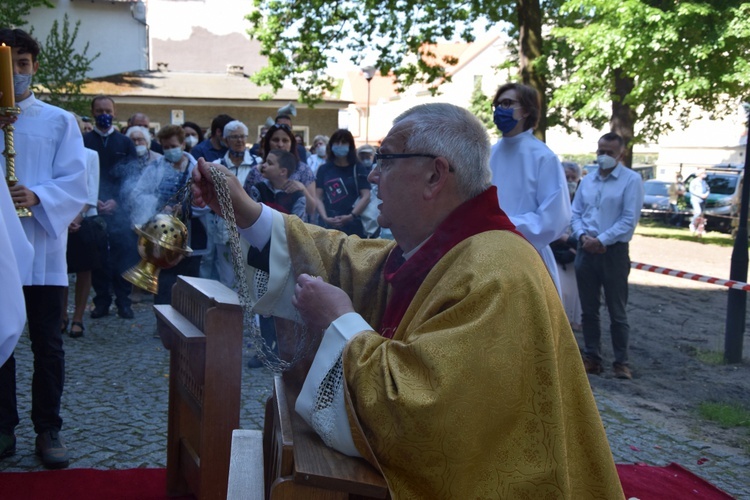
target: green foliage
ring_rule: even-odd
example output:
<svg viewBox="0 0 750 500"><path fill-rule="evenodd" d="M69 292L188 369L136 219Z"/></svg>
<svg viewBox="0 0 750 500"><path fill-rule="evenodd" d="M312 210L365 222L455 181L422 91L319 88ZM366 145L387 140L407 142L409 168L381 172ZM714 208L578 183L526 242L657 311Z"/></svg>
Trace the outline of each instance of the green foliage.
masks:
<svg viewBox="0 0 750 500"><path fill-rule="evenodd" d="M733 404L709 402L704 402L700 404L698 409L701 416L706 419L716 422L723 427L727 428L736 427L750 427L750 411L746 408L739 404Z"/></svg>
<svg viewBox="0 0 750 500"><path fill-rule="evenodd" d="M492 99L482 92L481 83L481 79L476 79L470 102L469 109L485 126L488 130L492 131L496 128L493 120Z"/></svg>
<svg viewBox="0 0 750 500"><path fill-rule="evenodd" d="M0 9L0 27L7 28L18 28L27 24L27 17L33 7L45 7L52 8L55 6L48 0L7 0L2 2L2 6Z"/></svg>
<svg viewBox="0 0 750 500"><path fill-rule="evenodd" d="M347 2L332 2L325 0L311 0L307 2L293 2L278 0L255 0L255 10L246 18L253 24L248 34L261 43L261 54L268 58L268 65L250 77L258 85L268 85L276 92L287 80L299 90L302 101L313 105L334 88L334 82L326 74L328 64L339 62L337 58L342 53L351 53L351 62L359 65L377 58L376 66L382 75L392 74L400 90L416 83L426 83L431 92L436 93L439 84L447 80L445 66L455 62L448 59L438 60L429 45L445 40L461 39L467 41L474 41L471 24L481 18L496 23L510 16L516 3L511 0L473 0L466 2L455 0L437 0L433 2L423 2L415 0L354 0Z"/></svg>
<svg viewBox="0 0 750 500"><path fill-rule="evenodd" d="M34 78L35 87L41 91L41 98L49 103L79 114L86 114L89 108L89 100L81 95L81 90L87 74L92 68L91 64L100 54L98 53L92 57L88 57L88 42L80 54L73 48L80 25L79 20L71 33L68 15L64 15L61 31L58 21L54 21L53 25L39 56L39 69Z"/></svg>
<svg viewBox="0 0 750 500"><path fill-rule="evenodd" d="M611 117L609 105L618 102L628 108L636 124L634 142L652 141L673 128L670 115L676 115L682 128L697 116L690 105L696 106L712 117L730 114L736 110L739 98L747 97L750 92L750 64L747 55L750 50L749 4L738 0L708 1L640 0L568 0L560 13L568 19L578 20L552 29L553 37L564 40L565 53L562 48L556 59L555 75L564 82L555 92L550 105L563 121L584 121L602 129ZM617 75L633 84L631 91L618 95L615 86Z"/></svg>

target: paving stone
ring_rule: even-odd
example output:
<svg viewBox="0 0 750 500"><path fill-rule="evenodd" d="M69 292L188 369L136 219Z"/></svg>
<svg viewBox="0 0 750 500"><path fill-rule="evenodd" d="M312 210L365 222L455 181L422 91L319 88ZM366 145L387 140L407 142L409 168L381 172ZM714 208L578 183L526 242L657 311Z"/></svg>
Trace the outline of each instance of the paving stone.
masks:
<svg viewBox="0 0 750 500"><path fill-rule="evenodd" d="M151 301L132 305L136 316L132 321L121 320L115 314L96 320L85 317L86 335L78 339L65 338L66 364L66 384L62 404L63 436L71 451L71 467L88 467L114 469L166 467L166 454L169 353L154 336L155 320ZM644 462L655 466L676 462L738 498L750 498L750 455L730 448L717 448L695 437L673 434L670 429L655 427L609 399L605 392L599 391L595 395L615 461L619 463ZM0 462L0 471L28 471L43 470L41 463L34 455L34 433L30 418L30 390L32 359L28 337L24 334L16 351L20 425L17 429L17 454ZM264 404L271 394L273 374L268 369L247 369L248 351L244 348L240 426L246 429L263 429Z"/></svg>

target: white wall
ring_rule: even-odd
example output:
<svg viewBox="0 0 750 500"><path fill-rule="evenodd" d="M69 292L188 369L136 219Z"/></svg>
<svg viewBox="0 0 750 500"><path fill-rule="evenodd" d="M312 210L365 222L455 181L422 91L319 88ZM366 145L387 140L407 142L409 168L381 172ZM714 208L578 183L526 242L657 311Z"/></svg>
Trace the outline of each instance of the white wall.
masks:
<svg viewBox="0 0 750 500"><path fill-rule="evenodd" d="M56 19L62 30L63 15L67 12L72 31L77 21L81 21L76 42L76 48L80 54L88 41L89 47L87 54L90 58L97 53L101 54L92 64L93 68L88 76L93 78L131 71L148 69L148 35L147 26L135 20L130 8L137 5L133 2L90 1L55 0L55 7L51 9L42 7L33 9L29 17L29 24L23 28L33 27L33 34L43 45L51 29L53 23Z"/></svg>

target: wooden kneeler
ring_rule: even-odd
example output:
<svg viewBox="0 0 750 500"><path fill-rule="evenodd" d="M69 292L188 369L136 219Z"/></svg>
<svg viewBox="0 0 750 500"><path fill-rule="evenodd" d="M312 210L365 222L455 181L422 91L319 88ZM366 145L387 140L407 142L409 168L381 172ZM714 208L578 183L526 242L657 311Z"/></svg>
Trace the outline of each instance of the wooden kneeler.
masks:
<svg viewBox="0 0 750 500"><path fill-rule="evenodd" d="M266 404L263 437L263 448L265 475L265 497L274 500L299 499L345 499L388 498L387 484L381 474L364 459L349 457L326 446L319 437L294 410L296 399L315 352L317 344L299 364L282 376L275 377L273 394ZM296 343L294 329L290 322L276 318L276 328L280 354L287 357L293 350Z"/></svg>
<svg viewBox="0 0 750 500"><path fill-rule="evenodd" d="M168 437L167 450L167 494L172 495L192 494L199 500L226 499L233 429L239 429L242 357L242 311L236 293L217 281L181 276L173 288L171 305L154 305L158 332L163 344L170 354Z"/></svg>

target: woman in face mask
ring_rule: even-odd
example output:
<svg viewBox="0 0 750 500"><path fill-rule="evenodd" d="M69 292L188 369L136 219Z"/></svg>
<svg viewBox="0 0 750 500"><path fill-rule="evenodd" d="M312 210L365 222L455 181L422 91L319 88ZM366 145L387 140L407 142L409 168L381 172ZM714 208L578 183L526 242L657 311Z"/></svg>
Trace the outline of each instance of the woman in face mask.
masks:
<svg viewBox="0 0 750 500"><path fill-rule="evenodd" d="M313 140L312 154L308 157L307 164L315 174L320 166L326 162L327 150L327 145L329 141L328 136L322 135L316 135Z"/></svg>
<svg viewBox="0 0 750 500"><path fill-rule="evenodd" d="M306 162L300 160L295 136L288 125L278 123L270 126L262 141L263 162L265 162L268 152L277 149L292 153L298 161L297 171L290 178L288 192L295 192L298 186L292 183L300 183L305 188L304 192L306 199L306 215L305 222L316 223L316 199L315 195L316 189L315 175ZM263 179L259 169L255 168L247 177L243 186L248 193L255 184Z"/></svg>
<svg viewBox="0 0 750 500"><path fill-rule="evenodd" d="M193 147L204 140L204 136L202 130L200 126L192 122L185 122L181 125L185 132L185 151L190 152Z"/></svg>
<svg viewBox="0 0 750 500"><path fill-rule="evenodd" d="M492 173L492 182L497 188L498 198L501 209L508 215L518 230L540 253L559 292L560 288L559 278L553 253L549 245L563 234L569 224L571 214L569 190L560 161L555 153L543 142L535 137L533 133L540 116L541 104L538 92L532 87L518 83L507 83L498 89L493 99L494 121L503 137L491 148L490 165Z"/></svg>
<svg viewBox="0 0 750 500"><path fill-rule="evenodd" d="M162 156L162 155L149 149L152 140L150 132L147 128L139 126L130 126L125 134L134 143L138 159L138 164L141 170L142 170L149 165L157 162Z"/></svg>
<svg viewBox="0 0 750 500"><path fill-rule="evenodd" d="M369 201L371 187L367 179L369 169L365 168L358 160L353 136L348 130L340 129L333 134L328 144L327 155L327 162L320 166L316 175L317 193L317 208L324 227L337 229L348 234L354 234L365 237L360 215L366 207Z"/></svg>
<svg viewBox="0 0 750 500"><path fill-rule="evenodd" d="M171 289L178 275L199 276L201 254L205 249L205 231L197 218L206 210L190 206L186 199L178 199L178 193L186 185L197 162L190 154L185 153L185 131L180 125L166 125L159 130L157 137L164 151L164 155L156 162L149 165L145 168L130 194L132 210L131 215L133 224L140 225L158 213L179 214L180 219L188 222L188 244L193 250L191 256L185 258L175 267L160 271L158 292L154 298L154 304L166 304L171 302Z"/></svg>

